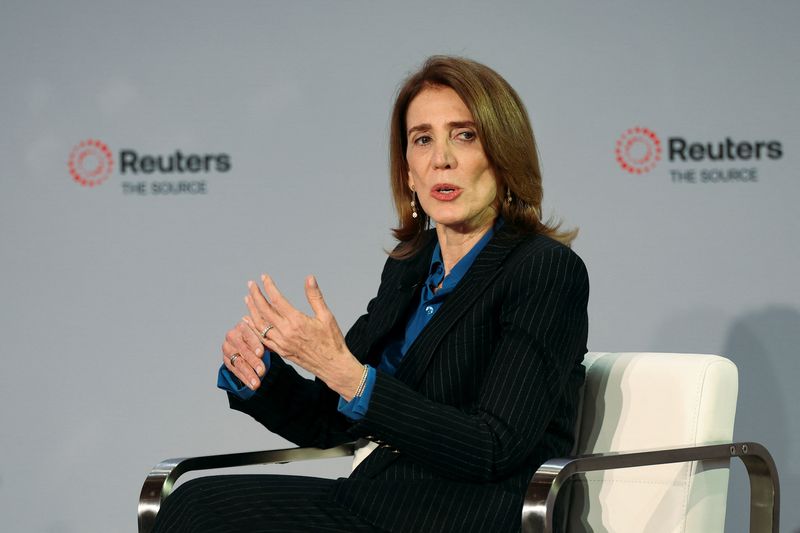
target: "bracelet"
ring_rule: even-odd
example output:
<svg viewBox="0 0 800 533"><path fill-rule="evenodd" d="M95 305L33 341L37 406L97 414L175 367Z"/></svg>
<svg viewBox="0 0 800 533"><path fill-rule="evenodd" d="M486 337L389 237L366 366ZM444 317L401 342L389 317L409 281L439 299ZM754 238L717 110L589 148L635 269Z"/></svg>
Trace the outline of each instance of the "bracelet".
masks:
<svg viewBox="0 0 800 533"><path fill-rule="evenodd" d="M361 379L355 394L353 398L359 398L363 394L367 379L369 372L369 368L367 365L363 365L363 371Z"/></svg>

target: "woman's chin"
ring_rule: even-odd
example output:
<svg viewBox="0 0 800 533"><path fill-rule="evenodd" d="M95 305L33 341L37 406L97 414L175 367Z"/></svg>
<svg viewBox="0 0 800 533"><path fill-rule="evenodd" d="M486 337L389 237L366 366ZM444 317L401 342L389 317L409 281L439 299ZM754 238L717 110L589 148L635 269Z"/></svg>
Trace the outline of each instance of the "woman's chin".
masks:
<svg viewBox="0 0 800 533"><path fill-rule="evenodd" d="M493 222L497 215L496 213L484 213L483 216L469 216L465 213L448 212L443 210L439 210L432 213L428 213L429 218L434 222L436 226L450 229L461 232L469 231Z"/></svg>
<svg viewBox="0 0 800 533"><path fill-rule="evenodd" d="M466 233L475 231L481 225L477 221L463 218L442 219L438 222L435 218L431 217L434 222L436 227L446 230L453 231L459 233Z"/></svg>
<svg viewBox="0 0 800 533"><path fill-rule="evenodd" d="M432 214L429 214L430 219L434 222L437 227L442 227L455 228L463 226L466 221L466 217L456 215L449 213L436 213Z"/></svg>

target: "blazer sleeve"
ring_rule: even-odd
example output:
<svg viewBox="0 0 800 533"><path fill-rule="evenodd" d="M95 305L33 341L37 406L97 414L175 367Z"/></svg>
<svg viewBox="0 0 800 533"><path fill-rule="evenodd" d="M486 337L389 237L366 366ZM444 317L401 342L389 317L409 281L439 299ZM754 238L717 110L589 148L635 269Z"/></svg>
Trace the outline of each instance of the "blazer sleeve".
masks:
<svg viewBox="0 0 800 533"><path fill-rule="evenodd" d="M504 284L505 292L500 310L500 337L494 348L479 389L478 400L466 409L433 402L398 379L379 371L366 416L352 428L354 433L386 443L412 460L447 478L475 482L484 482L502 479L515 472L529 460L551 421L570 374L586 353L587 329L588 277L583 261L569 249L560 245L534 253L518 262Z"/></svg>

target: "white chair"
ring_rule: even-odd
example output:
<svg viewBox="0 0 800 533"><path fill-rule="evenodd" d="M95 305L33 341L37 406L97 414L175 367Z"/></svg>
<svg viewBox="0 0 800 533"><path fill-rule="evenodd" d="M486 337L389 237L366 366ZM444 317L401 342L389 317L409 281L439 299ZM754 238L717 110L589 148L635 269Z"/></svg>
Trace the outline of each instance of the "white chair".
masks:
<svg viewBox="0 0 800 533"><path fill-rule="evenodd" d="M567 531L622 532L722 532L724 528L730 457L738 456L746 463L751 481L751 531L778 531L778 478L773 461L764 447L751 443L731 444L738 387L736 366L725 358L711 355L648 353L589 353L584 362L587 370L575 452L577 457L549 461L537 471L529 488L523 519L535 530L550 530L557 496L566 479L576 473L587 472L572 483L566 495L569 499ZM650 453L629 453L644 450Z"/></svg>
<svg viewBox="0 0 800 533"><path fill-rule="evenodd" d="M566 506L566 530L570 532L723 532L730 458L737 457L745 463L751 483L750 531L778 531L779 489L776 467L766 448L756 443L731 443L739 378L734 364L722 357L710 355L651 353L589 353L584 361L587 371L573 457L548 461L533 475L522 511L523 532L552 532L557 498ZM144 482L139 501L139 532L150 532L161 502L169 495L177 478L187 471L272 463L280 463L353 454L354 443L330 449L301 448L166 460L155 467Z"/></svg>

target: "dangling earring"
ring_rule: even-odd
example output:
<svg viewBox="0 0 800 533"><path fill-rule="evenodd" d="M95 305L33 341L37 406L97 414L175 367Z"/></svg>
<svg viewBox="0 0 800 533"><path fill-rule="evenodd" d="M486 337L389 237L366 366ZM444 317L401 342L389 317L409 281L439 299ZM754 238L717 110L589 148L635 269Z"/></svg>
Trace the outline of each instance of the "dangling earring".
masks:
<svg viewBox="0 0 800 533"><path fill-rule="evenodd" d="M510 205L512 201L512 198L510 189L507 188L506 191L506 196L505 201L506 205Z"/></svg>
<svg viewBox="0 0 800 533"><path fill-rule="evenodd" d="M412 199L410 203L412 211L412 218L416 219L417 217L418 219L418 214L416 210L416 206L415 199L416 197L415 190L412 185L411 189L412 191Z"/></svg>

